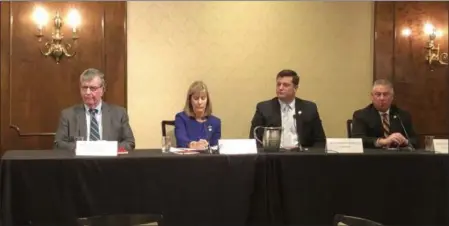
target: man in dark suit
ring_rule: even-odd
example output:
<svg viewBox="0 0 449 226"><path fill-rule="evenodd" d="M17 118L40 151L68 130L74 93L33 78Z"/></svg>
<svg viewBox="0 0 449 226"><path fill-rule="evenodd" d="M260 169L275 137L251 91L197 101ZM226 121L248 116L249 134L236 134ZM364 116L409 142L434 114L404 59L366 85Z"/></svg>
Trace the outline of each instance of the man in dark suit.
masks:
<svg viewBox="0 0 449 226"><path fill-rule="evenodd" d="M416 147L417 139L412 124L411 115L405 111L392 104L394 96L394 91L392 83L387 80L381 79L375 81L372 90L371 95L372 103L363 109L358 110L353 113L352 132L352 137L357 138L362 138L364 147L367 148L383 148Z"/></svg>
<svg viewBox="0 0 449 226"><path fill-rule="evenodd" d="M101 140L118 141L119 147L131 152L135 147L135 141L133 133L129 124L129 118L125 109L121 107L105 103L102 99L105 89L105 82L103 73L96 69L87 69L80 75L80 91L84 104L77 105L64 109L61 114L59 124L56 132L54 144L56 149L74 150L76 146L76 140L85 140L92 141Z"/></svg>
<svg viewBox="0 0 449 226"><path fill-rule="evenodd" d="M296 97L296 93L299 85L299 77L295 71L291 70L282 70L277 74L276 79L277 84L276 91L278 97L258 103L256 107L256 111L251 122L250 137L251 139L255 138L253 132L255 127L259 126L270 127L282 127L281 147L287 149L299 147L300 144L303 147L310 147L315 146L320 147L324 147L325 141L325 135L321 120L315 103L310 101L304 100ZM257 138L262 139L263 133L263 129L257 130ZM258 147L262 146L258 142Z"/></svg>

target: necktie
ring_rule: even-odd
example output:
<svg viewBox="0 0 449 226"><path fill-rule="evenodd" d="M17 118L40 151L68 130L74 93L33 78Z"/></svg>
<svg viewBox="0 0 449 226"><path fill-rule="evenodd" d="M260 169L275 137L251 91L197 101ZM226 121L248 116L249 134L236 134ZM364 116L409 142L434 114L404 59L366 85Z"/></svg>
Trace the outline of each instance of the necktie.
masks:
<svg viewBox="0 0 449 226"><path fill-rule="evenodd" d="M98 111L97 109L89 109L90 117L90 133L89 140L91 141L95 141L100 140L100 136L98 123L95 116Z"/></svg>
<svg viewBox="0 0 449 226"><path fill-rule="evenodd" d="M291 135L292 131L292 126L294 122L293 119L293 117L290 117L290 111L291 109L289 105L286 105L283 110L283 115L282 122L283 126L282 135L282 147L292 147L293 145L293 141Z"/></svg>
<svg viewBox="0 0 449 226"><path fill-rule="evenodd" d="M390 127L389 118L387 113L382 113L382 123L384 134L384 136L385 138L389 136L390 134Z"/></svg>

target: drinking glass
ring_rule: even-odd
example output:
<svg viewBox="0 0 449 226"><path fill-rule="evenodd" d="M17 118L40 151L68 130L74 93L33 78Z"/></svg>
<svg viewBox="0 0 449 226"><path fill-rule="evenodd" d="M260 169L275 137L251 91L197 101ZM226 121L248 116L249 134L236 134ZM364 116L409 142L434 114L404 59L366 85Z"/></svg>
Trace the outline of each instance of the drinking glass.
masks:
<svg viewBox="0 0 449 226"><path fill-rule="evenodd" d="M75 143L75 148L76 150L77 142L80 141L85 141L85 138L81 136L76 136L78 137L73 137L73 139Z"/></svg>
<svg viewBox="0 0 449 226"><path fill-rule="evenodd" d="M162 152L164 153L168 153L170 151L171 143L171 137L167 136L163 136L162 139Z"/></svg>
<svg viewBox="0 0 449 226"><path fill-rule="evenodd" d="M433 144L434 136L425 136L425 150L428 151L433 151Z"/></svg>
<svg viewBox="0 0 449 226"><path fill-rule="evenodd" d="M74 137L75 142L78 141L84 141L85 140L84 137L80 136L76 136L78 137Z"/></svg>

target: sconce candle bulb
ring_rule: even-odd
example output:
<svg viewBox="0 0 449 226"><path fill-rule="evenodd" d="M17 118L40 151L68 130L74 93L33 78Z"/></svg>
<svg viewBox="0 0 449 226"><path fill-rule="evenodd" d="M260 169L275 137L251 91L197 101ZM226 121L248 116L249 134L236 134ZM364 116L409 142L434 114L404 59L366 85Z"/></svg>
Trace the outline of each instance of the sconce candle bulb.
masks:
<svg viewBox="0 0 449 226"><path fill-rule="evenodd" d="M68 15L67 20L69 25L71 25L72 29L73 39L75 39L75 41L78 37L78 33L77 35L78 29L78 28L81 22L81 18L77 10L75 9L71 9Z"/></svg>
<svg viewBox="0 0 449 226"><path fill-rule="evenodd" d="M435 29L433 25L429 23L426 23L424 26L424 32L429 35L433 34L435 31Z"/></svg>
<svg viewBox="0 0 449 226"><path fill-rule="evenodd" d="M40 42L43 36L43 30L48 21L48 14L44 8L40 7L36 7L36 8L32 16L35 23L36 23L37 27L37 33L36 35L39 39L39 43Z"/></svg>
<svg viewBox="0 0 449 226"><path fill-rule="evenodd" d="M409 28L404 28L401 33L402 33L403 36L408 37L411 35L411 29Z"/></svg>

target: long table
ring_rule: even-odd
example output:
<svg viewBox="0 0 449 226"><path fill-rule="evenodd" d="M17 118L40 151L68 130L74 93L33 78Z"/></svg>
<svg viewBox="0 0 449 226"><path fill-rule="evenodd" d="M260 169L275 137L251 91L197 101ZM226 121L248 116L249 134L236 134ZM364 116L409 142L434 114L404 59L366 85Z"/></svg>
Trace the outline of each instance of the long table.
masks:
<svg viewBox="0 0 449 226"><path fill-rule="evenodd" d="M389 225L449 225L449 160L447 155L372 151L362 154L337 154L318 152L296 153L262 153L255 155L187 155L163 154L158 150L137 150L126 155L115 157L76 157L73 152L49 150L17 150L6 152L1 161L1 225L74 225L76 218L104 214L135 213L158 213L164 215L164 225L330 225L336 213L365 217Z"/></svg>

